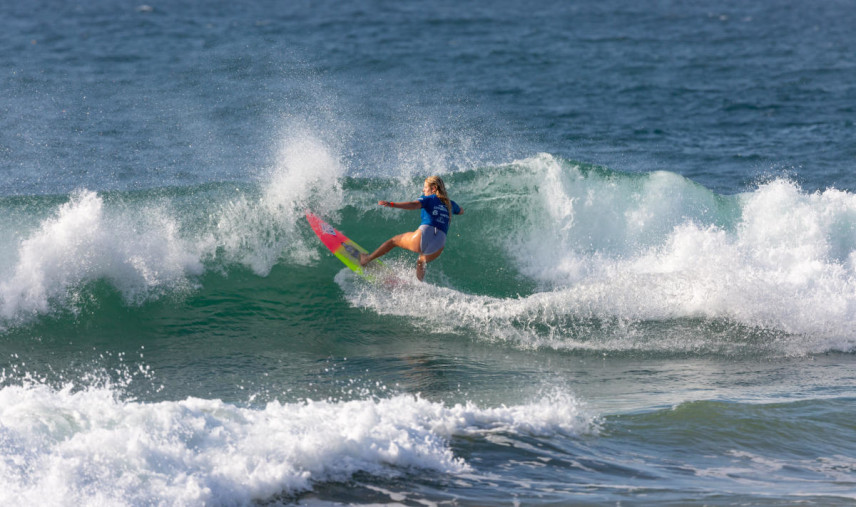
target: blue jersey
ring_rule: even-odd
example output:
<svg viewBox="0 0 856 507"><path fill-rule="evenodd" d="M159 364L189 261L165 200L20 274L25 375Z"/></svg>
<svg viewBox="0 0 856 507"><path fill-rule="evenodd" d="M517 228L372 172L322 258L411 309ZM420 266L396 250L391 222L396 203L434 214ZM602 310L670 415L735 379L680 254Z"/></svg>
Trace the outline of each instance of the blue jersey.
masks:
<svg viewBox="0 0 856 507"><path fill-rule="evenodd" d="M441 199L435 195L422 195L418 200L422 206L421 213L422 220L420 225L428 225L439 229L447 234L450 221L449 211ZM460 214L460 207L453 201L451 201L452 207L453 214Z"/></svg>

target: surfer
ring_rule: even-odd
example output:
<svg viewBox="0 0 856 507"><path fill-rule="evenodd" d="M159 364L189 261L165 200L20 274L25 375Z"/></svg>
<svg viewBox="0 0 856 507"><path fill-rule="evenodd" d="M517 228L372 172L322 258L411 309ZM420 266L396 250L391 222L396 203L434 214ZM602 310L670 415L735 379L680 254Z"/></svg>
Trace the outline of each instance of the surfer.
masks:
<svg viewBox="0 0 856 507"><path fill-rule="evenodd" d="M464 210L448 197L444 183L439 176L431 176L424 181L423 194L417 201L401 202L379 201L377 205L410 210L421 209L422 222L416 231L403 233L393 237L382 244L370 255L360 254L360 265L364 266L373 260L386 254L396 247L403 248L420 254L417 261L416 272L418 280L422 281L424 277L426 264L437 258L443 251L450 222L450 214L463 214Z"/></svg>

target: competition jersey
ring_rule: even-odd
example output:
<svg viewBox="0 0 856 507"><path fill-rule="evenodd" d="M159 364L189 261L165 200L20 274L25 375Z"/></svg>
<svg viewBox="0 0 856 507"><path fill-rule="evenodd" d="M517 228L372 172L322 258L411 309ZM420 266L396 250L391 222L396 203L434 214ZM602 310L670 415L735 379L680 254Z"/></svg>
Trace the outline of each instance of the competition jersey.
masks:
<svg viewBox="0 0 856 507"><path fill-rule="evenodd" d="M420 225L428 225L439 229L446 233L448 232L450 218L448 210L442 200L434 194L421 196L418 200L422 206L421 213L422 220ZM460 207L453 201L451 201L453 214L460 214Z"/></svg>

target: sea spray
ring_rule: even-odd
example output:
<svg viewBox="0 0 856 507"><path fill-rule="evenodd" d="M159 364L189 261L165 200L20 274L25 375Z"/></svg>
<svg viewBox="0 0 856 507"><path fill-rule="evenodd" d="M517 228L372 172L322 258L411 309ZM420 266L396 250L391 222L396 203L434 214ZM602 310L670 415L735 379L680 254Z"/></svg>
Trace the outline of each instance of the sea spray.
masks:
<svg viewBox="0 0 856 507"><path fill-rule="evenodd" d="M84 285L100 279L108 280L131 302L140 301L155 292L184 290L188 284L188 276L200 273L202 268L198 254L178 235L178 226L168 211L155 206L148 207L141 213L118 210L107 212L102 198L92 191L78 191L35 231L20 243L15 266L8 278L0 282L0 316L7 321L14 321L26 315L45 313L55 306L73 309Z"/></svg>
<svg viewBox="0 0 856 507"><path fill-rule="evenodd" d="M218 253L228 262L240 263L249 267L258 275L265 276L276 263L282 259L303 265L317 258L315 251L302 239L303 211L309 207L328 216L335 213L343 206L343 193L341 182L346 168L324 143L307 131L299 130L290 134L283 142L274 166L261 185L260 194L238 195L224 204L214 217L213 242L218 247Z"/></svg>

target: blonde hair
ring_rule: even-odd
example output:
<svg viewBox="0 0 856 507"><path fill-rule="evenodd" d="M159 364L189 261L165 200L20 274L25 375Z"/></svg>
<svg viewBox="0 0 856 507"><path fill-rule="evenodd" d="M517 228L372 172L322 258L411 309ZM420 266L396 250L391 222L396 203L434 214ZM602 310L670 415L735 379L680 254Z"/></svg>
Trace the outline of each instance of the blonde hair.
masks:
<svg viewBox="0 0 856 507"><path fill-rule="evenodd" d="M448 196L443 180L438 176L431 176L425 179L425 183L431 186L435 187L437 196L444 204L447 208L449 212L450 220L453 213L451 201Z"/></svg>

